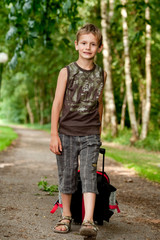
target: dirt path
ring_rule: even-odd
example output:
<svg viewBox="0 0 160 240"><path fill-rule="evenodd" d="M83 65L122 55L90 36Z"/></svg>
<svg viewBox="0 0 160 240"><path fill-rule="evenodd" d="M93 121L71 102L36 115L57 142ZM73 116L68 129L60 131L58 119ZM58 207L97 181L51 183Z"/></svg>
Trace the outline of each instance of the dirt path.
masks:
<svg viewBox="0 0 160 240"><path fill-rule="evenodd" d="M54 239L59 240L82 240L83 238L78 234L79 226L73 225L71 233L63 235L53 233L52 228L60 215L59 210L53 215L49 213L55 200L57 199L57 195L53 196L49 196L44 192L38 190L37 184L43 176L47 176L47 179L50 184L57 184L57 170L55 156L49 150L49 140L50 136L46 132L20 128L16 128L19 137L15 144L6 151L0 153L0 240L4 240L8 239L15 240L27 239L32 240L38 240L43 239L50 240ZM100 230L98 234L97 240L156 240L160 239L160 185L149 182L138 177L133 171L123 168L121 165L110 159L106 159L105 168L111 179L111 183L118 189L117 196L121 213L117 213L111 218L110 223L106 223L102 226L100 226Z"/></svg>

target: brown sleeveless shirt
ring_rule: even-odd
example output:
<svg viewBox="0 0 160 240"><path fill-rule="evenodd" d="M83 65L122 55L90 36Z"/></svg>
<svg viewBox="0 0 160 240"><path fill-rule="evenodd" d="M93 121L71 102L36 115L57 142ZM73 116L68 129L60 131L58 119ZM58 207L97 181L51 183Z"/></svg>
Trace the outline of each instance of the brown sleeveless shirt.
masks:
<svg viewBox="0 0 160 240"><path fill-rule="evenodd" d="M94 65L93 69L89 70L82 69L75 61L67 66L68 77L67 82L66 90L59 122L59 132L66 135L79 136L83 136L95 134L100 134L100 127L101 123L100 123L98 107L99 107L99 97L103 88L104 84L104 71L98 65Z"/></svg>

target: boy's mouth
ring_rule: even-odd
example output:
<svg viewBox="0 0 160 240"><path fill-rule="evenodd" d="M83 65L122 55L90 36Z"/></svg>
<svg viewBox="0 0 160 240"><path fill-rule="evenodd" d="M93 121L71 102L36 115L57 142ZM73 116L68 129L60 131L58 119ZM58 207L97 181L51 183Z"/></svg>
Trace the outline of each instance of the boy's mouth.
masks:
<svg viewBox="0 0 160 240"><path fill-rule="evenodd" d="M84 52L84 54L92 55L91 54L93 53L89 52Z"/></svg>

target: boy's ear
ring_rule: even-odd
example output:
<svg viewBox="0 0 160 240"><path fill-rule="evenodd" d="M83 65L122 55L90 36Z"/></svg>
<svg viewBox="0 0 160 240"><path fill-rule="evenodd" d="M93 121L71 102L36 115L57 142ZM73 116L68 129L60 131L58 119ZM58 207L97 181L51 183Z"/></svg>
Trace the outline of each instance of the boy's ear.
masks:
<svg viewBox="0 0 160 240"><path fill-rule="evenodd" d="M76 40L75 41L75 49L78 50L78 44Z"/></svg>
<svg viewBox="0 0 160 240"><path fill-rule="evenodd" d="M100 53L101 52L103 48L103 43L98 49L98 53Z"/></svg>

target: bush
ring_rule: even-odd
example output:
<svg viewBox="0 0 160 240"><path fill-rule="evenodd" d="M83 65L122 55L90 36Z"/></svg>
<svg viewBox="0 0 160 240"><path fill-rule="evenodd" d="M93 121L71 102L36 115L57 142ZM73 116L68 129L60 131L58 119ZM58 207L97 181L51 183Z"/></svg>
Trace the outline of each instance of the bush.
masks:
<svg viewBox="0 0 160 240"><path fill-rule="evenodd" d="M156 130L149 131L147 138L144 140L139 140L135 143L135 147L139 148L143 148L147 150L158 151L160 151L160 132L158 129ZM102 135L102 137L103 141L112 142L114 142L123 145L130 145L130 139L132 135L132 130L127 128L124 128L124 130L119 130L118 136L115 138L113 138L110 131L105 134Z"/></svg>

